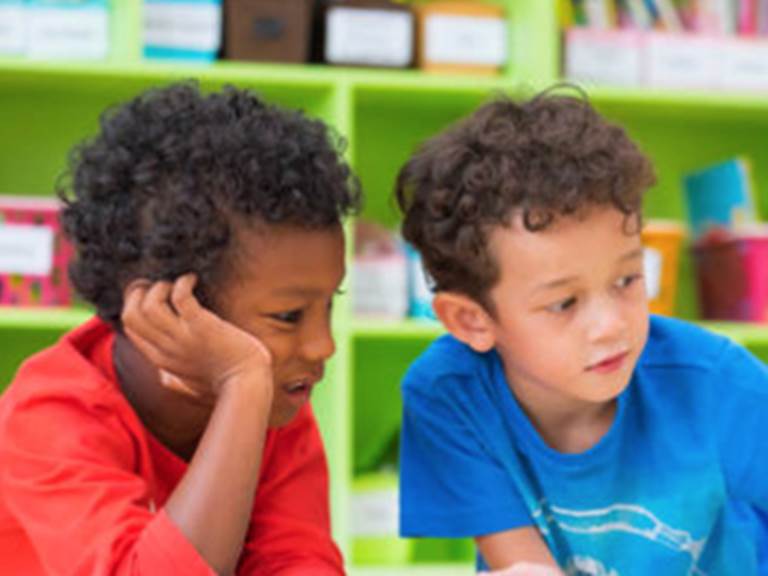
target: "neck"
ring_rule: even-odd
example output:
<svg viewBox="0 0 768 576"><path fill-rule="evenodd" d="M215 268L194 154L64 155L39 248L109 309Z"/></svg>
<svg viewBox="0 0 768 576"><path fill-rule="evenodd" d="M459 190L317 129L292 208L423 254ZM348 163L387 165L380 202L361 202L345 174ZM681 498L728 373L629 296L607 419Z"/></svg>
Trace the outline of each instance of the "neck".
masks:
<svg viewBox="0 0 768 576"><path fill-rule="evenodd" d="M120 387L124 395L146 428L165 446L182 459L189 461L206 426L211 410L210 406L201 404L192 399L164 387L160 382L158 370L130 341L125 335L118 333L115 338L113 352L114 366Z"/></svg>
<svg viewBox="0 0 768 576"><path fill-rule="evenodd" d="M607 402L595 403L566 399L545 388L529 387L525 389L515 385L514 380L507 375L508 383L518 402L546 444L555 450L564 453L581 453L591 448L600 441L609 430L615 418L617 403L615 398Z"/></svg>

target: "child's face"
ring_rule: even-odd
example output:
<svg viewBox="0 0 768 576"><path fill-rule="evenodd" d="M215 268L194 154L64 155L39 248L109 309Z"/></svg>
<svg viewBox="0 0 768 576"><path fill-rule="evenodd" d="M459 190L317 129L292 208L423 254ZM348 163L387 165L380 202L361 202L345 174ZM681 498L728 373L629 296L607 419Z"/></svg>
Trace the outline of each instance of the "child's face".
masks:
<svg viewBox="0 0 768 576"><path fill-rule="evenodd" d="M286 425L309 399L313 387L322 378L325 362L335 350L330 324L331 302L345 274L344 237L340 226L324 230L311 230L279 225L268 225L259 232L242 232L239 237L239 249L228 277L231 281L216 296L218 312L222 317L259 338L272 354L274 378L274 397L270 419L270 426Z"/></svg>
<svg viewBox="0 0 768 576"><path fill-rule="evenodd" d="M544 410L571 411L612 401L627 385L634 367L647 339L648 314L643 275L642 247L639 233L626 233L624 215L614 208L596 208L582 216L561 218L541 232L528 232L518 216L509 228L497 228L491 235L491 250L500 268L500 280L490 293L497 312L493 325L496 347L503 360L507 377L516 395L529 411Z"/></svg>

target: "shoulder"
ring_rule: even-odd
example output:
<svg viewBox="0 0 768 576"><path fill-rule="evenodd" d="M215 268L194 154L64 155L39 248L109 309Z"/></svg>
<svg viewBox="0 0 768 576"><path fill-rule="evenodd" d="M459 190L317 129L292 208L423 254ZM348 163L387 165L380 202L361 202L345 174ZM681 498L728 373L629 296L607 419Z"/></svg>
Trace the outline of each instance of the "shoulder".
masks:
<svg viewBox="0 0 768 576"><path fill-rule="evenodd" d="M435 340L413 363L406 372L402 382L402 389L404 394L414 393L429 396L443 394L453 384L460 382L472 382L486 377L491 367L493 353L479 353L450 335L444 335Z"/></svg>
<svg viewBox="0 0 768 576"><path fill-rule="evenodd" d="M53 345L31 356L23 362L11 385L10 390L51 390L56 389L78 391L89 389L98 389L108 383L113 388L110 381L114 379L111 373L112 352L111 347L114 340L114 333L110 327L101 320L94 318L64 335Z"/></svg>
<svg viewBox="0 0 768 576"><path fill-rule="evenodd" d="M15 378L0 400L0 426L6 427L10 418L18 422L45 422L47 428L60 425L59 419L70 424L79 419L85 425L90 421L103 427L123 419L128 406L116 383L102 367L96 357L111 363L111 345L113 334L110 328L101 321L95 319L66 334L54 345L32 356L22 364Z"/></svg>
<svg viewBox="0 0 768 576"><path fill-rule="evenodd" d="M682 320L652 315L650 322L650 329L647 343L639 362L639 366L645 368L665 368L686 369L696 371L709 371L718 366L729 347L734 345L730 340L694 324Z"/></svg>
<svg viewBox="0 0 768 576"><path fill-rule="evenodd" d="M453 434L461 430L487 430L492 419L499 416L503 393L507 390L497 352L493 350L486 353L476 352L450 335L446 335L436 340L413 364L406 373L402 382L402 397L404 416L414 423L418 421L422 425L444 428L449 421Z"/></svg>
<svg viewBox="0 0 768 576"><path fill-rule="evenodd" d="M648 341L636 368L646 382L663 381L675 384L677 389L688 388L692 394L701 395L702 391L709 390L712 402L716 402L721 393L732 395L738 393L756 394L764 397L768 392L768 368L746 348L726 337L685 321L660 317L652 317Z"/></svg>

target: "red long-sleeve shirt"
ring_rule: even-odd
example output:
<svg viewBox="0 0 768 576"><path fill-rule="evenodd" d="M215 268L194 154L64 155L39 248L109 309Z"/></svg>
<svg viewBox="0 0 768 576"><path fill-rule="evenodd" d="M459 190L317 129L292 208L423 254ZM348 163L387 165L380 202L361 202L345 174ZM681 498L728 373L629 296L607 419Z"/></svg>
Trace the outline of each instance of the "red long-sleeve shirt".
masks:
<svg viewBox="0 0 768 576"><path fill-rule="evenodd" d="M147 431L119 389L112 361L113 331L96 318L65 336L58 344L28 360L0 401L0 573L11 575L173 575L208 576L214 573L162 508L188 466ZM332 576L343 574L342 559L330 536L327 467L322 442L311 408L307 405L288 426L268 432L249 530L237 571L239 575Z"/></svg>

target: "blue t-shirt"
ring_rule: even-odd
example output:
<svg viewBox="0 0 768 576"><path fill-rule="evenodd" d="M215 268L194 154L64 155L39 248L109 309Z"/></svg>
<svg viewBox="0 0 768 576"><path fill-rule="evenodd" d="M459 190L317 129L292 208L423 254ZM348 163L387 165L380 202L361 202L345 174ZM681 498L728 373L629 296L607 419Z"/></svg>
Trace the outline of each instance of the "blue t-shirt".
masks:
<svg viewBox="0 0 768 576"><path fill-rule="evenodd" d="M411 366L403 382L404 415L401 442L401 531L404 536L471 537L535 524L559 564L571 574L617 576L640 575L739 575L768 574L757 566L764 543L768 505L768 369L741 346L682 321L653 317L648 341L627 388L620 394L613 426L595 446L580 454L562 454L546 445L517 402L508 385L498 353L478 354L449 335L440 338Z"/></svg>

